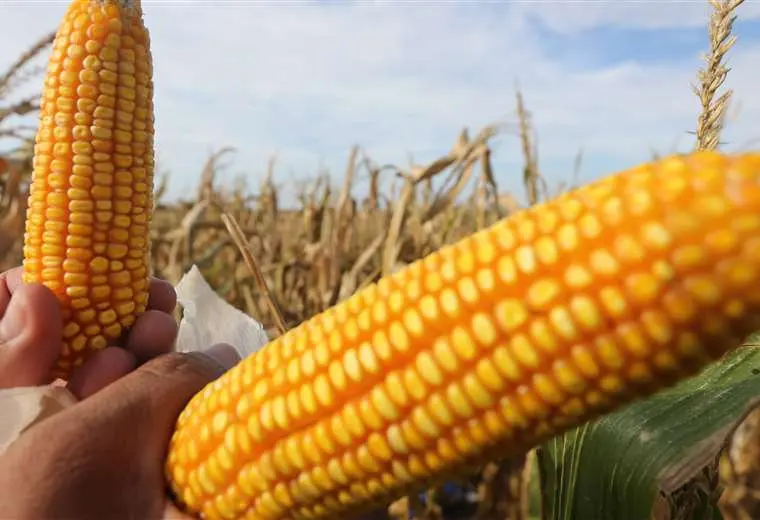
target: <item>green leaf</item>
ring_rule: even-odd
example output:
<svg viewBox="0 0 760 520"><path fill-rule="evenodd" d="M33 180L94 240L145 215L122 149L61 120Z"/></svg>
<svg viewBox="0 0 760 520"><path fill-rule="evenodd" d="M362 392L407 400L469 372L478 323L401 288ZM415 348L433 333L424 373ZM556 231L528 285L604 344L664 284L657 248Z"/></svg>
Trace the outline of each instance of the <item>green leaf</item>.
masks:
<svg viewBox="0 0 760 520"><path fill-rule="evenodd" d="M652 396L635 402L620 410L558 436L541 446L539 450L545 518L549 520L644 520L652 518L656 501L661 491L667 495L687 482L715 459L728 431L760 394L760 348L745 346L735 350L697 375ZM721 518L715 507L708 505L694 519Z"/></svg>

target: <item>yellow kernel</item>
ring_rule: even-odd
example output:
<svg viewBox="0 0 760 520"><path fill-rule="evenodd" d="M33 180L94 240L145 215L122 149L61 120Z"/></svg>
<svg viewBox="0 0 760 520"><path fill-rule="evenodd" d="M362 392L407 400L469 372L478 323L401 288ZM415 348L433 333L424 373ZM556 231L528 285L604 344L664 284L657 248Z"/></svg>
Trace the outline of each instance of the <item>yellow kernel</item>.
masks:
<svg viewBox="0 0 760 520"><path fill-rule="evenodd" d="M516 334L510 341L511 352L525 367L534 368L538 367L540 360L537 351L524 334Z"/></svg>
<svg viewBox="0 0 760 520"><path fill-rule="evenodd" d="M394 349L400 352L406 352L411 346L410 340L405 329L401 325L398 321L394 321L389 328L389 342Z"/></svg>
<svg viewBox="0 0 760 520"><path fill-rule="evenodd" d="M647 192L636 191L631 193L627 201L629 206L629 211L634 215L638 216L643 215L649 211L652 205L651 197Z"/></svg>
<svg viewBox="0 0 760 520"><path fill-rule="evenodd" d="M440 298L441 309L450 317L455 319L461 314L461 308L459 298L456 292L448 287L441 291Z"/></svg>
<svg viewBox="0 0 760 520"><path fill-rule="evenodd" d="M328 382L327 376L321 374L314 380L314 393L317 400L320 403L324 406L330 406L333 402L334 398L332 389Z"/></svg>
<svg viewBox="0 0 760 520"><path fill-rule="evenodd" d="M643 260L645 256L645 251L639 242L629 235L618 235L614 240L614 252L617 259L623 262L629 262L631 263Z"/></svg>
<svg viewBox="0 0 760 520"><path fill-rule="evenodd" d="M570 223L564 223L559 229L557 233L557 240L561 249L565 251L572 251L578 246L578 240L577 231L574 225Z"/></svg>
<svg viewBox="0 0 760 520"><path fill-rule="evenodd" d="M534 395L527 386L521 385L517 390L519 403L528 416L538 419L546 417L549 412L548 406Z"/></svg>
<svg viewBox="0 0 760 520"><path fill-rule="evenodd" d="M570 353L572 360L576 367L581 372L587 377L591 378L599 376L599 367L587 347L580 345L576 345Z"/></svg>
<svg viewBox="0 0 760 520"><path fill-rule="evenodd" d="M525 274L532 274L536 268L536 262L534 250L531 246L525 245L518 247L515 253L515 258L518 268Z"/></svg>
<svg viewBox="0 0 760 520"><path fill-rule="evenodd" d="M530 286L526 295L526 299L529 305L538 310L545 309L551 305L554 300L560 293L560 287L558 283L551 279L545 279L536 282Z"/></svg>
<svg viewBox="0 0 760 520"><path fill-rule="evenodd" d="M718 265L719 271L724 272L730 283L738 287L742 287L752 282L757 277L757 273L753 265L741 260L726 260Z"/></svg>
<svg viewBox="0 0 760 520"><path fill-rule="evenodd" d="M507 256L503 256L499 261L497 266L497 270L500 278L502 282L506 284L510 284L515 282L517 278L517 271L516 266L514 261L511 257Z"/></svg>
<svg viewBox="0 0 760 520"><path fill-rule="evenodd" d="M530 324L530 335L538 347L547 352L555 352L559 346L559 344L555 335L549 326L548 322L546 319L538 317L532 320Z"/></svg>
<svg viewBox="0 0 760 520"><path fill-rule="evenodd" d="M475 372L480 381L489 389L495 391L499 391L503 389L504 383L493 363L488 358L484 358L478 362L475 368Z"/></svg>
<svg viewBox="0 0 760 520"><path fill-rule="evenodd" d="M599 384L600 389L607 393L611 394L615 394L619 393L623 391L625 387L624 382L618 376L614 375L605 375L600 379Z"/></svg>
<svg viewBox="0 0 760 520"><path fill-rule="evenodd" d="M617 225L622 221L623 213L622 200L618 197L613 197L606 200L603 204L601 210L606 223L609 225Z"/></svg>
<svg viewBox="0 0 760 520"><path fill-rule="evenodd" d="M441 433L439 428L433 420L422 407L416 407L412 412L411 419L416 428L421 432L432 438L438 437Z"/></svg>
<svg viewBox="0 0 760 520"><path fill-rule="evenodd" d="M650 369L644 362L635 362L628 370L628 377L634 381L641 383L649 382L653 377L652 371Z"/></svg>
<svg viewBox="0 0 760 520"><path fill-rule="evenodd" d="M666 344L671 341L674 335L674 332L668 319L662 312L655 310L646 310L641 315L642 325L650 337L661 344Z"/></svg>
<svg viewBox="0 0 760 520"><path fill-rule="evenodd" d="M496 322L503 332L510 333L522 326L528 320L528 311L519 299L505 299L498 303L495 307L494 311Z"/></svg>
<svg viewBox="0 0 760 520"><path fill-rule="evenodd" d="M136 305L134 301L129 301L124 303L118 304L115 307L117 314L122 317L127 316L134 312L136 309ZM119 290L114 290L114 297L118 291ZM131 288L129 294L132 295Z"/></svg>
<svg viewBox="0 0 760 520"><path fill-rule="evenodd" d="M617 369L623 366L624 360L620 352L618 345L608 336L602 336L594 340L595 349L601 361L610 368Z"/></svg>
<svg viewBox="0 0 760 520"><path fill-rule="evenodd" d="M606 287L601 290L599 295L602 305L609 314L614 317L619 317L625 314L628 309L627 303L622 293L616 287Z"/></svg>
<svg viewBox="0 0 760 520"><path fill-rule="evenodd" d="M718 218L724 215L728 209L727 202L722 197L714 195L706 195L699 198L693 202L693 206L701 213L703 217L713 218Z"/></svg>
<svg viewBox="0 0 760 520"><path fill-rule="evenodd" d="M638 326L631 323L623 323L617 329L617 333L623 343L628 351L641 358L646 357L651 351L649 343Z"/></svg>
<svg viewBox="0 0 760 520"><path fill-rule="evenodd" d="M371 392L370 398L373 406L383 418L389 421L393 421L399 418L399 411L388 396L380 386L375 386Z"/></svg>
<svg viewBox="0 0 760 520"><path fill-rule="evenodd" d="M552 265L558 261L558 251L554 241L550 237L544 236L536 240L535 248L537 257L540 262L546 265ZM541 223L543 220L543 216L542 218Z"/></svg>
<svg viewBox="0 0 760 520"><path fill-rule="evenodd" d="M446 390L446 403L450 406L456 414L463 418L468 418L472 416L473 411L471 406L458 383L452 383Z"/></svg>
<svg viewBox="0 0 760 520"><path fill-rule="evenodd" d="M701 275L695 275L687 278L684 282L684 286L686 290L703 303L708 304L715 304L720 298L721 294L720 289L713 281L710 277Z"/></svg>
<svg viewBox="0 0 760 520"><path fill-rule="evenodd" d="M735 231L741 233L754 231L760 228L760 219L757 215L753 214L745 215L740 215L734 218L731 222L731 228Z"/></svg>
<svg viewBox="0 0 760 520"><path fill-rule="evenodd" d="M549 320L558 334L562 337L568 340L573 340L578 336L578 332L569 310L564 306L554 306L549 313Z"/></svg>
<svg viewBox="0 0 760 520"><path fill-rule="evenodd" d="M589 259L592 270L601 275L616 275L619 271L619 265L613 256L605 249L595 249L590 255Z"/></svg>
<svg viewBox="0 0 760 520"><path fill-rule="evenodd" d="M672 238L669 232L660 224L656 222L647 222L642 229L642 238L645 244L659 250L667 248L672 243Z"/></svg>
<svg viewBox="0 0 760 520"><path fill-rule="evenodd" d="M469 333L462 327L457 326L452 330L450 338L453 349L460 358L466 360L470 360L474 358L477 352L476 345Z"/></svg>
<svg viewBox="0 0 760 520"><path fill-rule="evenodd" d="M714 254L726 254L735 248L739 243L738 235L731 230L716 230L706 234L704 238L704 243L709 250Z"/></svg>
<svg viewBox="0 0 760 520"><path fill-rule="evenodd" d="M497 338L497 332L492 321L487 314L479 312L474 315L472 319L472 329L473 335L478 342L484 346L488 346L495 342Z"/></svg>
<svg viewBox="0 0 760 520"><path fill-rule="evenodd" d="M103 325L109 325L115 322L118 318L117 314L114 310L110 309L102 312L98 317L98 321Z"/></svg>
<svg viewBox="0 0 760 520"><path fill-rule="evenodd" d="M457 288L462 300L468 303L473 304L477 301L478 297L478 293L477 288L474 282L470 277L464 277L459 279L457 283Z"/></svg>
<svg viewBox="0 0 760 520"><path fill-rule="evenodd" d="M386 433L386 437L389 447L395 452L399 454L406 454L409 450L408 446L405 441L400 428L397 424L393 424L388 429Z"/></svg>
<svg viewBox="0 0 760 520"><path fill-rule="evenodd" d="M404 311L402 319L408 333L417 338L421 337L424 333L424 325L419 313L415 308L409 308Z"/></svg>
<svg viewBox="0 0 760 520"><path fill-rule="evenodd" d="M451 347L450 343L444 338L437 338L433 346L433 352L436 360L440 366L450 373L454 373L458 370L459 364L456 355Z"/></svg>
<svg viewBox="0 0 760 520"><path fill-rule="evenodd" d="M548 402L554 404L560 404L564 399L564 395L553 381L547 375L538 373L533 376L533 386L538 395Z"/></svg>
<svg viewBox="0 0 760 520"><path fill-rule="evenodd" d="M474 270L475 266L475 259L472 253L469 249L465 248L461 248L458 253L455 257L455 264L458 272L462 274L469 274Z"/></svg>
<svg viewBox="0 0 760 520"><path fill-rule="evenodd" d="M547 210L542 213L540 218L537 220L538 224L539 231L542 233L549 233L553 232L557 225L559 221L559 217L555 212L548 208L545 209ZM540 242L540 238L538 242Z"/></svg>
<svg viewBox="0 0 760 520"><path fill-rule="evenodd" d="M561 198L559 204L559 210L562 218L568 221L572 221L578 218L583 210L583 206L580 201L574 198Z"/></svg>
<svg viewBox="0 0 760 520"><path fill-rule="evenodd" d="M576 296L571 299L569 306L573 316L579 324L590 330L594 330L600 327L602 322L602 318L598 308L591 298L584 296Z"/></svg>
<svg viewBox="0 0 760 520"><path fill-rule="evenodd" d="M404 386L411 397L419 401L425 397L426 392L426 388L423 382L420 378L417 373L410 369L404 370L403 376Z"/></svg>
<svg viewBox="0 0 760 520"><path fill-rule="evenodd" d="M467 395L476 406L483 409L490 407L493 400L491 395L479 380L472 374L467 374L463 381L464 389Z"/></svg>
<svg viewBox="0 0 760 520"><path fill-rule="evenodd" d="M513 249L516 244L517 240L513 231L504 225L497 225L499 228L496 232L497 242L503 251L507 252Z"/></svg>
<svg viewBox="0 0 760 520"><path fill-rule="evenodd" d="M585 390L587 386L587 383L576 370L573 366L562 360L557 360L553 365L553 373L556 380L563 389L573 394L579 394Z"/></svg>
<svg viewBox="0 0 760 520"><path fill-rule="evenodd" d="M417 356L416 363L417 370L418 370L421 377L427 382L432 385L438 385L442 383L443 379L443 375L431 356L428 352L423 351Z"/></svg>
<svg viewBox="0 0 760 520"><path fill-rule="evenodd" d="M678 363L675 357L670 352L666 351L661 351L656 353L654 357L654 363L656 367L663 371L678 371Z"/></svg>
<svg viewBox="0 0 760 520"><path fill-rule="evenodd" d="M579 220L578 224L582 235L583 235L587 238L595 238L601 233L602 229L601 225L597 218L590 214L586 214Z"/></svg>
<svg viewBox="0 0 760 520"><path fill-rule="evenodd" d="M564 279L567 286L574 289L582 289L587 287L591 284L592 280L591 274L583 266L576 264L570 264L565 271Z"/></svg>
<svg viewBox="0 0 760 520"><path fill-rule="evenodd" d="M522 370L511 354L509 349L503 346L500 346L493 351L493 359L497 369L508 379L514 382L520 381L522 377Z"/></svg>

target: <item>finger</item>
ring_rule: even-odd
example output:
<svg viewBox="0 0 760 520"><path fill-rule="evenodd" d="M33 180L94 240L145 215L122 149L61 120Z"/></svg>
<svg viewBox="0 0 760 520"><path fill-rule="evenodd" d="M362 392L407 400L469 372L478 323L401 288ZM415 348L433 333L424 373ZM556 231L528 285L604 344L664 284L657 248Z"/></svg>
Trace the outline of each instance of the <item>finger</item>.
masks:
<svg viewBox="0 0 760 520"><path fill-rule="evenodd" d="M177 300L175 288L169 282L157 278L151 277L150 282L148 308L161 311L167 313L172 313L176 306ZM0 274L0 281L4 283L8 292L12 294L22 283L23 266L18 266Z"/></svg>
<svg viewBox="0 0 760 520"><path fill-rule="evenodd" d="M82 403L93 415L108 416L111 423L109 429L129 435L129 439L122 440L127 443L137 442L146 460L155 460L159 469L177 417L190 398L238 362L239 358L234 348L225 344L218 344L203 352L183 353L170 353L151 360L118 381L108 386L86 401Z"/></svg>
<svg viewBox="0 0 760 520"><path fill-rule="evenodd" d="M174 504L170 501L168 499L164 511L163 520L195 520L194 517L187 514L182 511Z"/></svg>
<svg viewBox="0 0 760 520"><path fill-rule="evenodd" d="M18 266L0 274L0 280L2 280L10 293L13 294L18 287L22 285L22 278L23 268L22 266Z"/></svg>
<svg viewBox="0 0 760 520"><path fill-rule="evenodd" d="M0 387L29 386L39 385L48 382L49 374L60 352L61 344L61 316L58 301L50 290L40 284L29 284L18 287L9 302L5 313L0 320Z"/></svg>
<svg viewBox="0 0 760 520"><path fill-rule="evenodd" d="M133 353L140 363L171 351L178 332L178 326L174 318L170 315L157 310L151 310L144 313L137 319L129 334L126 343L126 348Z"/></svg>
<svg viewBox="0 0 760 520"><path fill-rule="evenodd" d="M11 299L11 294L8 288L7 282L4 276L1 280L0 281L0 316L4 315L8 305ZM4 275L7 273L2 273Z"/></svg>
<svg viewBox="0 0 760 520"><path fill-rule="evenodd" d="M109 347L91 356L85 364L75 370L68 382L67 387L80 401L93 395L115 381L125 376L135 369L137 362L134 355L126 350L116 347Z"/></svg>
<svg viewBox="0 0 760 520"><path fill-rule="evenodd" d="M173 287L169 282L157 278L151 277L150 282L148 308L158 310L167 313L172 313L176 305L177 301L176 292ZM23 266L17 266L0 274L0 281L4 282L7 290L12 294L22 283Z"/></svg>
<svg viewBox="0 0 760 520"><path fill-rule="evenodd" d="M175 289L169 282L155 278L152 278L150 283L148 309L154 309L169 314L173 313L176 306L177 300Z"/></svg>

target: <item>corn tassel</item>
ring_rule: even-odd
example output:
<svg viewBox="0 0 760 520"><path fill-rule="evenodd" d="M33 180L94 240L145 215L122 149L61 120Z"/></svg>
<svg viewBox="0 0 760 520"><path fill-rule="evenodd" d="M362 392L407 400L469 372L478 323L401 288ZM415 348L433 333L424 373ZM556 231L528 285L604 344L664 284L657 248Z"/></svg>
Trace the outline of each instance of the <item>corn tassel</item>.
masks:
<svg viewBox="0 0 760 520"><path fill-rule="evenodd" d="M154 147L152 61L148 31L143 23L140 0L72 0L56 35L44 82L24 238L23 281L42 283L54 292L63 306L63 348L52 376L67 378L71 369L83 363L93 353L115 343L147 305L149 290L149 232L153 202Z"/></svg>
<svg viewBox="0 0 760 520"><path fill-rule="evenodd" d="M705 152L687 156L674 156L611 176L516 214L435 253L382 280L279 337L197 394L179 417L167 460L167 475L179 504L207 519L346 518L434 484L490 460L520 453L559 433L691 375L739 343L749 332L760 328L760 153L731 157Z"/></svg>

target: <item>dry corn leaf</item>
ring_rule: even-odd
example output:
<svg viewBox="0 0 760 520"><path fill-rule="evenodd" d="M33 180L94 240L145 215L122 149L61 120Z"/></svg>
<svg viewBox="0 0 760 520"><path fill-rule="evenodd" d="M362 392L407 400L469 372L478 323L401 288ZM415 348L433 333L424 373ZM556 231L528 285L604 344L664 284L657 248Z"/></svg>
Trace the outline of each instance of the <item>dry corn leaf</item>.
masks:
<svg viewBox="0 0 760 520"><path fill-rule="evenodd" d="M749 520L760 517L760 400L757 400L728 435L720 459L720 481L724 490L720 498L720 506L723 518L727 520Z"/></svg>
<svg viewBox="0 0 760 520"><path fill-rule="evenodd" d="M54 384L41 387L23 387L0 390L0 455L27 430L35 424L75 403L76 399L65 387Z"/></svg>
<svg viewBox="0 0 760 520"><path fill-rule="evenodd" d="M269 339L262 325L246 314L230 305L220 297L206 281L196 266L193 266L176 287L178 301L183 309L183 317L180 325L177 343L177 351L184 352L201 350L215 343L225 342L236 348L241 356L245 357L257 351L267 343Z"/></svg>

